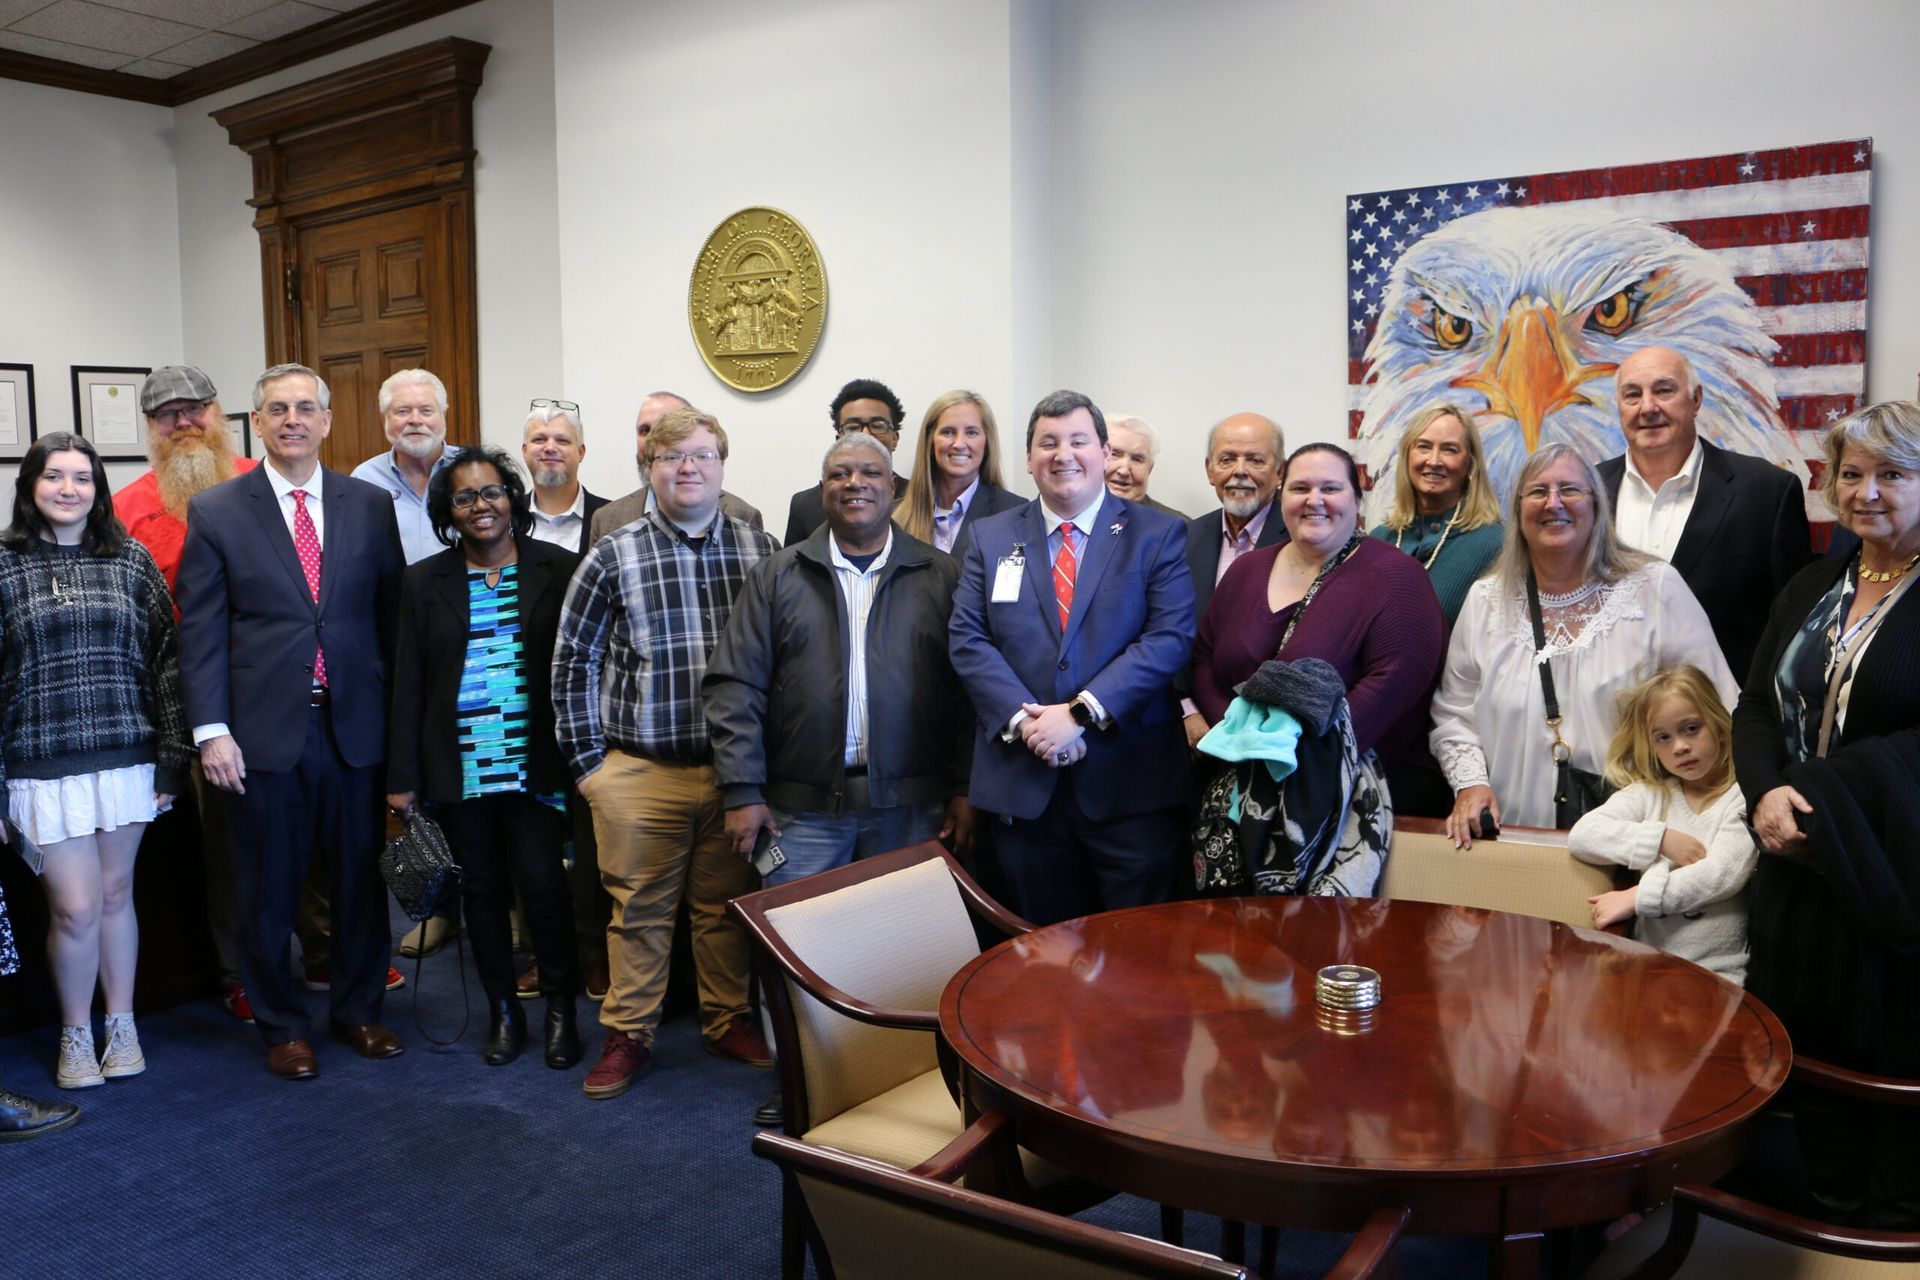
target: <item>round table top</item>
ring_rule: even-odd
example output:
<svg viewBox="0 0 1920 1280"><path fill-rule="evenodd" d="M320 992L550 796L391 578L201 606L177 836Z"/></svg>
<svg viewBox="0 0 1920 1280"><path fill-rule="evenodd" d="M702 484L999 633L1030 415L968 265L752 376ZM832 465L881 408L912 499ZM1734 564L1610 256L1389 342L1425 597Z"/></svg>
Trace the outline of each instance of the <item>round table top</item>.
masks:
<svg viewBox="0 0 1920 1280"><path fill-rule="evenodd" d="M1176 1149L1225 1169L1256 1164L1335 1177L1340 1170L1469 1176L1614 1164L1707 1142L1761 1109L1784 1081L1792 1055L1780 1021L1754 997L1695 965L1621 937L1519 915L1407 901L1273 897L1182 902L1117 911L1040 929L987 951L956 974L942 997L941 1025L963 1062L997 1099L1086 1136L1094 1132L1137 1153ZM1381 974L1382 998L1368 1025L1322 1013L1313 999L1317 970L1334 963L1364 964Z"/></svg>

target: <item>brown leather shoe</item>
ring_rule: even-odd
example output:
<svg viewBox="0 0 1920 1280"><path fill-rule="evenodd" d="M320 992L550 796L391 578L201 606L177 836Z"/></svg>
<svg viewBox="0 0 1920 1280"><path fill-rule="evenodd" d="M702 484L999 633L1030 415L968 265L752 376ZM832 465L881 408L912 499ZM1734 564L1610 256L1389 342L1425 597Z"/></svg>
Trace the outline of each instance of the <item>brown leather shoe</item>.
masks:
<svg viewBox="0 0 1920 1280"><path fill-rule="evenodd" d="M391 1030L376 1024L353 1026L330 1024L330 1034L333 1039L351 1046L360 1057L371 1059L384 1059L398 1056L405 1051L398 1037Z"/></svg>
<svg viewBox="0 0 1920 1280"><path fill-rule="evenodd" d="M279 1077L288 1080L302 1080L315 1078L318 1074L317 1059L310 1043L304 1039L296 1039L288 1042L269 1046L267 1053L266 1064L269 1071Z"/></svg>

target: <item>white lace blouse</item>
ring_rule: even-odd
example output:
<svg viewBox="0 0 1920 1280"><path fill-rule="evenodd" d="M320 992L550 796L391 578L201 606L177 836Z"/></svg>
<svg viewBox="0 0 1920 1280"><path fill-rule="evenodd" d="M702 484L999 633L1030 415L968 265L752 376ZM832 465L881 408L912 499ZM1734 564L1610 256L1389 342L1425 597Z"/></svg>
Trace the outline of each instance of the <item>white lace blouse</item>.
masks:
<svg viewBox="0 0 1920 1280"><path fill-rule="evenodd" d="M1502 599L1498 577L1488 576L1473 584L1454 629L1433 710L1430 746L1454 791L1485 782L1498 798L1504 825L1555 827L1551 742L1524 592ZM1599 773L1616 723L1615 701L1619 694L1664 669L1689 663L1705 672L1731 709L1739 688L1717 645L1707 617L1679 574L1664 562L1654 562L1612 583L1593 582L1565 596L1541 595L1546 650L1563 719L1561 729L1575 767Z"/></svg>

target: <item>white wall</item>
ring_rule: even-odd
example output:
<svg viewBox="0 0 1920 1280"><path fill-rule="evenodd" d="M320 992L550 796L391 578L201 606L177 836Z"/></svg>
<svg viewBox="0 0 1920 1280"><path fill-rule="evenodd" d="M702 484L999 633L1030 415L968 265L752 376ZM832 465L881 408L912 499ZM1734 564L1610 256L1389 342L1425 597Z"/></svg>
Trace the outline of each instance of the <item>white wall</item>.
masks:
<svg viewBox="0 0 1920 1280"><path fill-rule="evenodd" d="M250 162L210 117L213 111L373 59L453 35L492 46L473 109L479 156L474 171L482 436L517 443L529 398L560 393L560 299L557 177L554 159L554 66L551 5L545 0L488 0L185 105L174 111L179 158L179 292L184 332L179 357L204 368L223 392L223 408L244 410L265 357L258 236L252 226Z"/></svg>
<svg viewBox="0 0 1920 1280"><path fill-rule="evenodd" d="M40 432L74 429L70 366L150 366L167 362L180 347L180 273L171 110L0 79L0 247L0 362L33 364ZM108 465L109 479L116 487L140 474L145 464ZM15 464L0 464L8 511Z"/></svg>
<svg viewBox="0 0 1920 1280"><path fill-rule="evenodd" d="M1277 417L1292 442L1345 437L1343 196L1397 185L1663 160L1873 135L1875 143L1869 390L1872 399L1913 396L1920 363L1920 180L1920 80L1913 75L1920 11L1908 0L1834 0L1815 9L1778 0L1618 0L1612 4L1495 0L1448 6L1388 0L1218 0L1169 6L1152 0L1054 0L1053 345L1057 378L1152 420L1170 440L1154 479L1154 494L1189 510L1202 509L1204 427L1227 412L1253 408Z"/></svg>
<svg viewBox="0 0 1920 1280"><path fill-rule="evenodd" d="M636 485L630 445L616 451L611 442L651 389L674 389L716 415L730 434L727 486L762 508L776 533L783 530L789 494L813 476L832 437L827 406L843 382L862 375L886 381L908 406L910 448L927 401L957 385L977 388L1001 413L1003 439L1023 418L1016 383L1009 0L898 3L894 0L668 0L640 7L621 0L561 0L555 11L561 235L566 387L587 413L590 438L608 447L589 456L584 472L597 492L625 493ZM801 375L780 389L751 396L731 390L706 369L693 345L687 321L687 287L696 252L718 222L740 207L761 204L784 209L812 233L826 265L830 311L818 351Z"/></svg>

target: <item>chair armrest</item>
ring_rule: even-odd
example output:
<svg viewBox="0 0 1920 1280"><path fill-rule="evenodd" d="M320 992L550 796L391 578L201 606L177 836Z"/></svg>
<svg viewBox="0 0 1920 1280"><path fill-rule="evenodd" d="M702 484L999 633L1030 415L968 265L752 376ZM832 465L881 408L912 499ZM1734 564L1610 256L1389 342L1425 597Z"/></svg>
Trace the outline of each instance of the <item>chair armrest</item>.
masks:
<svg viewBox="0 0 1920 1280"><path fill-rule="evenodd" d="M1008 1122L1004 1113L987 1111L936 1153L906 1172L940 1182L953 1183L969 1172L976 1163L991 1155L991 1144L1005 1129Z"/></svg>
<svg viewBox="0 0 1920 1280"><path fill-rule="evenodd" d="M1795 1054L1792 1066L1792 1077L1796 1083L1888 1105L1903 1106L1920 1106L1920 1080L1906 1079L1866 1074Z"/></svg>
<svg viewBox="0 0 1920 1280"><path fill-rule="evenodd" d="M1790 1214L1719 1189L1695 1183L1683 1183L1676 1186L1674 1195L1676 1228L1682 1213L1696 1211L1768 1237L1819 1252L1879 1261L1920 1261L1920 1233L1891 1232L1846 1228Z"/></svg>
<svg viewBox="0 0 1920 1280"><path fill-rule="evenodd" d="M1327 1280L1363 1280L1374 1275L1403 1231L1410 1217L1410 1210L1402 1206L1390 1206L1374 1211L1348 1248L1326 1274Z"/></svg>

